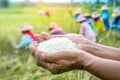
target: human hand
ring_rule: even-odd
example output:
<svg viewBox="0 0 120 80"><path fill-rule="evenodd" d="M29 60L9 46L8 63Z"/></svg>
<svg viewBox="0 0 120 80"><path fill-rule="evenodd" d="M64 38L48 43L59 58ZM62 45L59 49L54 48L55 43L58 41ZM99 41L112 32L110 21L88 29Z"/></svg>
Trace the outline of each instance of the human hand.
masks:
<svg viewBox="0 0 120 80"><path fill-rule="evenodd" d="M82 58L81 54L82 56L82 51L63 51L55 53L53 53L51 54L42 52L37 49L38 43L34 43L30 48L30 49L35 60L37 65L47 69L48 70L52 73L55 74L57 74L72 70L77 69L81 69L82 67Z"/></svg>
<svg viewBox="0 0 120 80"><path fill-rule="evenodd" d="M45 41L51 38L60 37L58 38L63 37L61 38L65 37L69 39L75 43L76 43L77 47L81 50L86 50L85 47L86 49L86 45L90 45L94 44L94 43L90 41L81 35L79 34L73 34L59 35L50 35L47 33L44 32L40 34L36 34L36 36L38 43L41 42Z"/></svg>

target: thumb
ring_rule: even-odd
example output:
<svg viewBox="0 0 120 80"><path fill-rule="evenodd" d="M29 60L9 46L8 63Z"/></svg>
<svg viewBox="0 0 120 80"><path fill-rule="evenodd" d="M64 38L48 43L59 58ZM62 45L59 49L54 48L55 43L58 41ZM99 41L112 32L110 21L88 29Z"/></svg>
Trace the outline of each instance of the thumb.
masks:
<svg viewBox="0 0 120 80"><path fill-rule="evenodd" d="M52 36L45 32L42 32L41 35L44 39L45 40L51 39L52 37Z"/></svg>
<svg viewBox="0 0 120 80"><path fill-rule="evenodd" d="M36 45L31 45L30 48L30 50L32 54L32 56L35 56L38 50Z"/></svg>
<svg viewBox="0 0 120 80"><path fill-rule="evenodd" d="M77 48L81 50L85 50L83 49L86 48L86 45L82 44L77 44Z"/></svg>
<svg viewBox="0 0 120 80"><path fill-rule="evenodd" d="M53 53L49 54L51 53L47 53L40 55L42 56L42 60L49 63L55 63L59 60L61 60L61 58L60 58L62 54L63 53L58 52L60 53L56 52L58 53ZM60 54L61 54L61 55L60 56Z"/></svg>
<svg viewBox="0 0 120 80"><path fill-rule="evenodd" d="M40 34L35 34L36 40L37 38L38 43L45 41L44 40Z"/></svg>

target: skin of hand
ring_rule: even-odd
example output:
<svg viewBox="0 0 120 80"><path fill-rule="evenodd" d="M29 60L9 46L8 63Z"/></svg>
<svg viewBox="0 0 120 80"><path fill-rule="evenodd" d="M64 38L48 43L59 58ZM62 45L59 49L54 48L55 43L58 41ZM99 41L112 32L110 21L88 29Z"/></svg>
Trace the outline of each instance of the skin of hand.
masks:
<svg viewBox="0 0 120 80"><path fill-rule="evenodd" d="M68 71L75 69L81 69L82 67L81 62L78 62L78 56L80 59L81 54L78 53L82 53L81 49L80 51L63 51L52 54L45 53L40 51L39 52L37 48L38 44L39 43L45 41L52 38L61 37L61 38L66 37L71 40L75 43L77 44L78 48L81 48L81 46L79 46L79 43L87 43L87 38L86 40L83 36L75 34L63 35L55 35L53 36L52 34L52 36L44 32L40 34L37 34L35 35L38 42L35 42L30 48L31 51L35 61L37 65L42 67L48 69L51 73L56 74Z"/></svg>
<svg viewBox="0 0 120 80"><path fill-rule="evenodd" d="M66 37L72 41L77 44L78 49L83 50L93 55L103 58L109 59L116 60L120 61L120 49L111 47L98 44L95 43L88 40L81 35L77 34L73 34L61 35L53 35L55 36L51 35L48 34L44 32L40 34L38 34L36 35L37 41L40 42L47 40L51 38L60 37Z"/></svg>
<svg viewBox="0 0 120 80"><path fill-rule="evenodd" d="M120 49L118 48L107 46L99 44L93 43L95 44L85 44L82 49L87 52L93 55L103 58L114 60L120 61Z"/></svg>
<svg viewBox="0 0 120 80"><path fill-rule="evenodd" d="M61 36L51 36L45 33L40 34L42 35L37 34L36 37L38 41L39 42L34 43L30 48L30 49L35 60L37 65L47 69L52 73L55 74L57 74L72 70L77 69L83 69L88 71L104 80L120 80L120 72L119 65L120 67L120 62L115 60L112 60L108 58L105 59L106 58L98 57L102 55L100 54L98 54L97 55L96 51L94 52L91 50L99 50L99 53L101 52L101 51L101 50L108 49L111 58L112 54L111 55L109 50L112 50L112 52L116 51L116 53L119 53L119 50L115 48L99 45L92 43L83 37L79 35L73 34ZM75 51L63 51L52 54L45 53L37 50L38 43L45 41L54 37L66 37L68 38L74 42L78 45L77 47L81 49L85 49L89 48L89 51L93 52L94 55L91 54L81 50ZM102 51L102 53L108 57L108 52L104 51ZM86 48L84 47L79 46L79 45L86 46ZM88 46L89 44L89 47ZM96 55L98 56L95 56Z"/></svg>
<svg viewBox="0 0 120 80"><path fill-rule="evenodd" d="M36 35L38 42L34 43L30 48L30 49L35 60L37 65L47 69L52 73L55 74L57 74L72 70L77 69L83 69L88 71L95 75L104 80L120 80L120 68L119 70L120 62L118 61L100 57L98 57L102 55L95 52L93 53L99 55L97 56L96 56L81 50L75 51L63 51L51 54L46 53L42 52L37 49L38 43L42 42L54 37L66 37L73 41L74 42L78 45L84 45L88 46L89 45L86 49L89 48L88 50L92 51L94 49L98 49L100 53L105 47L105 49L112 50L112 52L117 50L116 54L118 52L120 51L115 48L113 49L114 48L93 44L95 43L92 43L87 40L83 37L78 35L73 34L62 36L51 36L47 34L42 33L41 35ZM107 55L108 55L108 52L102 52L102 54ZM80 47L77 48L85 49ZM95 46L93 48L92 44ZM91 47L92 46L92 49ZM95 47L96 46L98 47Z"/></svg>
<svg viewBox="0 0 120 80"><path fill-rule="evenodd" d="M40 42L47 40L51 38L60 37L66 37L72 41L77 44L78 49L83 50L89 53L99 57L109 59L116 60L120 61L120 49L111 47L98 44L95 43L88 40L81 35L77 34L73 34L61 35L56 35L52 36L44 32L43 33L42 32L40 36L40 34L36 35L36 37L39 43Z"/></svg>
<svg viewBox="0 0 120 80"><path fill-rule="evenodd" d="M59 38L64 38L62 37L67 38L69 39L75 43L76 43L77 47L81 50L84 50L86 47L86 45L91 45L95 44L95 43L88 40L86 38L79 34L73 34L59 35L49 35L48 33L42 32L44 33L38 34L35 35L38 42L39 43L45 41L49 39L58 37Z"/></svg>
<svg viewBox="0 0 120 80"><path fill-rule="evenodd" d="M120 80L120 68L119 70L120 63L119 61L111 60L98 57L90 54L86 52L80 50L76 51L63 51L51 54L46 53L39 51L38 51L37 47L38 43L36 43L30 47L30 49L35 60L37 65L41 67L45 68L51 72L53 74L58 74L69 71L76 69L83 69L88 71L95 75L104 80Z"/></svg>
<svg viewBox="0 0 120 80"><path fill-rule="evenodd" d="M82 56L83 51L78 51L80 50L76 51L63 51L55 53L49 54L50 53L46 53L39 51L38 51L37 47L38 43L33 43L35 44L31 46L30 49L34 58L35 61L37 65L49 70L52 74L57 74L65 72L76 69L82 69L82 64L81 66L82 62L82 58L83 59L82 57L80 61L80 56Z"/></svg>

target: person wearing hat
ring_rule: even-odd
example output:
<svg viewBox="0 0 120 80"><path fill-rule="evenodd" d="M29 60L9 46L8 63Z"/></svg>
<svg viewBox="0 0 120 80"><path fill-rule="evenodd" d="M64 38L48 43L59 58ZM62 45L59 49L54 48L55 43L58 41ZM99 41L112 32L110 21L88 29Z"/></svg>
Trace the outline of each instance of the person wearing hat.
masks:
<svg viewBox="0 0 120 80"><path fill-rule="evenodd" d="M44 11L40 10L38 12L39 17L40 16L45 16Z"/></svg>
<svg viewBox="0 0 120 80"><path fill-rule="evenodd" d="M79 8L78 8L75 13L73 17L73 18L77 19L78 18L81 13L82 15L82 10Z"/></svg>
<svg viewBox="0 0 120 80"><path fill-rule="evenodd" d="M117 29L118 33L118 38L120 38L120 9L115 9L112 15L113 17L111 27L113 29Z"/></svg>
<svg viewBox="0 0 120 80"><path fill-rule="evenodd" d="M90 14L89 13L85 13L84 16L86 19L86 20L89 24L91 28L94 32L96 35L97 38L97 32L93 23L92 22L92 18Z"/></svg>
<svg viewBox="0 0 120 80"><path fill-rule="evenodd" d="M39 10L38 13L39 16L50 17L50 12L49 11L45 11L45 12L41 10Z"/></svg>
<svg viewBox="0 0 120 80"><path fill-rule="evenodd" d="M49 27L49 32L50 30L51 35L63 35L68 34L54 22L52 23L51 23Z"/></svg>
<svg viewBox="0 0 120 80"><path fill-rule="evenodd" d="M79 15L78 19L77 20L78 24L79 22L81 26L80 27L80 34L87 38L87 39L91 41L96 42L96 35L90 26L86 21L87 20L83 15Z"/></svg>
<svg viewBox="0 0 120 80"><path fill-rule="evenodd" d="M95 26L98 33L105 31L105 28L103 20L101 18L99 13L97 12L93 12L92 17L92 18L94 22L94 26Z"/></svg>
<svg viewBox="0 0 120 80"><path fill-rule="evenodd" d="M16 46L16 49L19 49L24 47L29 48L30 45L35 41L36 41L36 39L34 35L30 30L32 29L32 26L28 24L23 24L19 29L19 31L21 31L23 35L19 45Z"/></svg>
<svg viewBox="0 0 120 80"><path fill-rule="evenodd" d="M97 11L96 7L92 7L91 10L91 12L96 12Z"/></svg>
<svg viewBox="0 0 120 80"><path fill-rule="evenodd" d="M110 28L109 20L110 18L110 14L108 10L108 8L105 4L104 7L103 5L101 9L102 11L102 19L103 19L106 30L109 30Z"/></svg>
<svg viewBox="0 0 120 80"><path fill-rule="evenodd" d="M45 16L50 17L50 13L51 12L47 11L45 12Z"/></svg>

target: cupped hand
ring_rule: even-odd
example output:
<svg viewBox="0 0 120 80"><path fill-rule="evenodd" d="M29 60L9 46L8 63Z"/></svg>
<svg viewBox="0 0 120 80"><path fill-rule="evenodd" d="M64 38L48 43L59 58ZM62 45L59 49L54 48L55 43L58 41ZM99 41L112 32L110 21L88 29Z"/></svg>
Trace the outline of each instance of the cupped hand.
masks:
<svg viewBox="0 0 120 80"><path fill-rule="evenodd" d="M81 35L79 34L73 34L59 35L50 35L47 33L44 32L40 34L36 34L36 37L38 42L42 42L52 38L57 38L55 37L60 38L61 38L65 37L69 39L75 43L76 43L78 48L82 50L84 50L85 46L89 44L91 45L94 44L94 43L90 41Z"/></svg>
<svg viewBox="0 0 120 80"><path fill-rule="evenodd" d="M65 72L76 69L81 69L82 65L82 62L79 60L82 59L81 54L79 54L83 52L81 51L62 51L55 53L49 54L51 53L46 53L42 52L37 49L37 43L34 43L30 48L30 49L35 60L37 65L41 67L45 68L51 72L51 73L56 74L62 73Z"/></svg>

